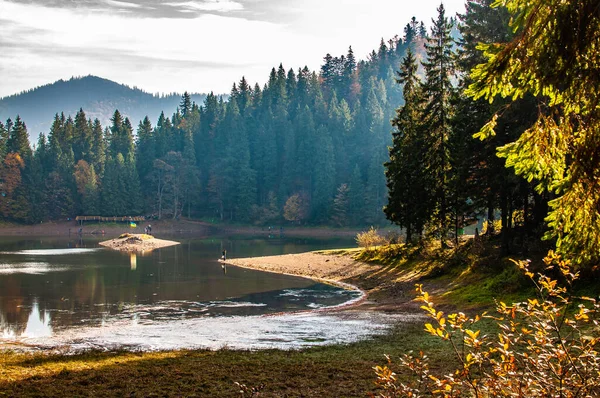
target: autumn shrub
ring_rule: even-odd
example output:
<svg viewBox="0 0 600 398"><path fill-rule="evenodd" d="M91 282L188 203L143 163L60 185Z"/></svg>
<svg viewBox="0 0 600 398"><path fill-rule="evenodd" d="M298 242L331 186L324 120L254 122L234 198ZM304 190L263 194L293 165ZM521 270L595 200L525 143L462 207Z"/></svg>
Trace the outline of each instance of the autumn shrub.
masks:
<svg viewBox="0 0 600 398"><path fill-rule="evenodd" d="M356 241L359 246L364 248L368 251L372 250L375 247L387 243L385 238L378 234L378 230L371 226L369 230L362 232L358 233L356 237Z"/></svg>
<svg viewBox="0 0 600 398"><path fill-rule="evenodd" d="M600 397L600 357L597 351L600 339L598 319L600 305L597 299L589 297L576 297L571 294L573 282L577 279L579 274L573 271L569 263L550 251L545 260L547 271L536 275L529 271L527 261L514 261L535 284L537 296L526 301L508 305L503 302L497 302L495 315L485 313L471 317L462 312L447 315L437 309L421 285L417 285L417 300L423 303L421 307L432 322L425 325L426 332L446 342L457 361L458 368L445 374L435 374L431 371L426 353L417 355L405 354L398 363L398 370L394 371L395 364L388 357L388 365L375 367L380 397L495 397ZM490 318L498 327L498 335L483 335L476 325L484 318ZM557 278L548 277L548 273L557 274Z"/></svg>
<svg viewBox="0 0 600 398"><path fill-rule="evenodd" d="M386 243L389 245L393 245L401 243L402 239L402 235L397 231L388 231L385 236Z"/></svg>
<svg viewBox="0 0 600 398"><path fill-rule="evenodd" d="M491 220L493 221L484 220L483 222L482 229L481 233L484 234L493 233L497 233L501 232L502 228L502 220Z"/></svg>

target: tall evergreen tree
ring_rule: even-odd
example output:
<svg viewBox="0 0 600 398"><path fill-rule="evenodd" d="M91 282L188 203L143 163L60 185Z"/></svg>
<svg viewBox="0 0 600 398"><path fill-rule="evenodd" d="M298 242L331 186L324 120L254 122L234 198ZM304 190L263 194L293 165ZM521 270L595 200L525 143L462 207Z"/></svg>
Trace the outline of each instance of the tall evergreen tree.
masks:
<svg viewBox="0 0 600 398"><path fill-rule="evenodd" d="M181 113L184 118L188 117L192 109L192 102L190 94L187 91L183 93L182 99L179 108Z"/></svg>
<svg viewBox="0 0 600 398"><path fill-rule="evenodd" d="M93 137L91 124L87 119L85 114L82 108L80 108L75 117L74 128L74 134L72 146L76 162L82 159L89 163L92 159Z"/></svg>
<svg viewBox="0 0 600 398"><path fill-rule="evenodd" d="M426 101L424 112L425 145L428 150L426 154L427 169L431 176L433 194L435 199L434 223L434 229L439 236L443 248L446 246L446 238L449 226L450 208L449 197L451 173L450 155L448 143L450 132L452 112L450 101L454 89L450 79L454 71L453 48L454 42L450 33L452 26L445 14L444 7L442 3L438 8L438 18L432 21L431 36L427 38L426 49L427 58L423 65L425 69L426 77L423 88Z"/></svg>
<svg viewBox="0 0 600 398"><path fill-rule="evenodd" d="M6 146L8 153L16 153L20 155L26 162L31 158L32 152L29 142L29 137L25 123L21 120L20 116L17 116L14 124L10 130Z"/></svg>
<svg viewBox="0 0 600 398"><path fill-rule="evenodd" d="M491 100L498 96L522 98L528 93L544 100L548 107L540 107L537 119L516 141L499 149L501 155L507 159L507 165L514 167L516 172L529 180L538 180L537 192L549 191L558 196L550 202L551 209L547 219L552 230L548 237L556 237L557 250L574 262L587 265L597 265L600 260L600 198L599 191L600 171L597 154L599 149L597 133L600 129L600 118L597 93L600 87L597 71L600 66L598 47L598 32L600 28L600 11L597 0L561 1L544 1L502 0L494 4L507 7L512 13L512 28L522 33L509 42L488 44L482 47L488 62L479 66L473 72L474 83L469 90L470 95ZM481 132L483 137L494 135L498 119L496 114Z"/></svg>
<svg viewBox="0 0 600 398"><path fill-rule="evenodd" d="M424 99L417 71L418 67L413 52L409 49L398 74L398 83L403 85L403 92L405 104L396 111L396 117L391 121L396 130L393 134L393 144L389 151L390 161L385 164L388 190L388 203L384 210L387 218L401 227L405 228L407 242L412 242L413 233L420 236L432 210L431 192L427 189L430 185L424 160L426 150L423 139L423 115Z"/></svg>
<svg viewBox="0 0 600 398"><path fill-rule="evenodd" d="M7 153L7 144L9 133L5 126L0 121L0 161L1 163L4 159Z"/></svg>
<svg viewBox="0 0 600 398"><path fill-rule="evenodd" d="M123 119L121 113L116 109L111 120L112 124L110 128L109 148L112 157L116 159L119 152L125 160L134 154L133 130L128 118Z"/></svg>

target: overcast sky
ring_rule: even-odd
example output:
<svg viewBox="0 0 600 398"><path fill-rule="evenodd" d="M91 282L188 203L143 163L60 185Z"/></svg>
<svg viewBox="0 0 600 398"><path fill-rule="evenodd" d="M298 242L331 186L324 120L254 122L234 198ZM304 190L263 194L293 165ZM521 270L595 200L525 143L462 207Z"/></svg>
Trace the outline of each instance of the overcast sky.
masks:
<svg viewBox="0 0 600 398"><path fill-rule="evenodd" d="M413 15L430 25L440 1L434 0L0 0L0 97L73 76L96 75L155 93L182 92L228 92L233 82L245 75L250 82L264 84L271 68L282 62L286 69L307 65L311 70L319 68L324 55L330 52L333 56L344 54L351 44L357 58L362 59L379 44L380 39L401 35L404 26ZM443 0L448 16L464 10L464 0Z"/></svg>

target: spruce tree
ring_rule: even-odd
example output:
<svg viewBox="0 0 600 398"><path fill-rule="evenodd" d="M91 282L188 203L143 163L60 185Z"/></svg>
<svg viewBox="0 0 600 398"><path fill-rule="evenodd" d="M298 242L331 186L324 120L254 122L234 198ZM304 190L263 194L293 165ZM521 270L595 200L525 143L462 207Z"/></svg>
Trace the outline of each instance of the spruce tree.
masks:
<svg viewBox="0 0 600 398"><path fill-rule="evenodd" d="M3 161L7 153L7 151L8 131L2 122L0 122L0 163Z"/></svg>
<svg viewBox="0 0 600 398"><path fill-rule="evenodd" d="M428 149L425 155L428 173L433 184L431 188L435 200L433 229L440 239L442 247L446 247L446 238L449 226L450 210L449 196L451 173L450 155L448 143L450 132L452 112L450 101L454 89L450 80L454 71L453 56L453 40L450 34L452 26L445 15L445 10L442 3L438 8L438 18L432 21L431 36L427 38L426 49L427 58L423 65L425 69L426 79L423 86L423 92L426 98L424 113L425 145Z"/></svg>
<svg viewBox="0 0 600 398"><path fill-rule="evenodd" d="M74 134L72 146L76 162L82 159L88 162L92 161L93 139L92 128L90 125L82 108L76 114L74 125Z"/></svg>
<svg viewBox="0 0 600 398"><path fill-rule="evenodd" d="M192 102L191 97L187 91L185 91L182 97L182 99L179 108L181 113L184 118L188 117L192 109Z"/></svg>
<svg viewBox="0 0 600 398"><path fill-rule="evenodd" d="M403 85L403 92L405 104L396 110L396 117L391 121L396 130L393 134L393 144L390 148L389 153L390 160L385 164L388 192L388 202L384 210L387 218L396 224L405 229L407 242L411 242L414 234L419 236L429 218L432 207L431 193L428 189L429 184L424 157L426 150L423 138L423 114L424 100L420 83L417 73L417 64L413 52L409 49L398 73L398 83Z"/></svg>
<svg viewBox="0 0 600 398"><path fill-rule="evenodd" d="M121 113L117 110L115 110L111 122L109 144L110 153L112 157L116 159L117 155L121 154L124 159L129 158L134 153L133 130L130 122L128 118L123 119Z"/></svg>
<svg viewBox="0 0 600 398"><path fill-rule="evenodd" d="M577 264L596 265L600 258L600 196L599 192L600 170L598 162L600 119L597 93L600 89L600 80L596 72L600 66L600 56L598 50L598 33L600 29L600 13L597 0L544 1L500 0L494 5L507 7L511 13L512 28L521 33L508 43L495 43L482 46L487 62L477 67L472 74L474 82L468 93L476 98L484 97L490 101L499 96L517 99L529 94L541 98L548 107L540 107L537 118L516 141L499 149L500 154L507 159L507 165L530 181L537 180L537 192L551 192L557 197L550 202L551 209L547 219L552 232L547 237L555 237L558 252ZM495 135L498 116L494 115L491 120L480 132L482 137Z"/></svg>
<svg viewBox="0 0 600 398"><path fill-rule="evenodd" d="M334 198L331 216L332 223L336 226L340 227L344 227L348 225L349 220L348 216L349 210L349 188L347 184L341 184L338 188L335 198Z"/></svg>
<svg viewBox="0 0 600 398"><path fill-rule="evenodd" d="M8 153L16 153L20 155L23 160L27 161L32 157L32 151L29 142L29 137L25 123L21 119L17 114L14 124L10 130L6 146Z"/></svg>
<svg viewBox="0 0 600 398"><path fill-rule="evenodd" d="M49 157L49 150L47 141L45 135L40 133L35 149L32 160L24 176L24 180L27 188L27 194L29 205L29 221L37 223L49 219L48 211L46 207L47 199L47 193L45 189L45 182L50 171L51 165Z"/></svg>
<svg viewBox="0 0 600 398"><path fill-rule="evenodd" d="M154 132L149 118L146 116L143 121L140 121L137 131L136 154L137 170L142 181L146 180L152 171L154 159L155 159ZM148 194L150 189L143 189L144 194Z"/></svg>

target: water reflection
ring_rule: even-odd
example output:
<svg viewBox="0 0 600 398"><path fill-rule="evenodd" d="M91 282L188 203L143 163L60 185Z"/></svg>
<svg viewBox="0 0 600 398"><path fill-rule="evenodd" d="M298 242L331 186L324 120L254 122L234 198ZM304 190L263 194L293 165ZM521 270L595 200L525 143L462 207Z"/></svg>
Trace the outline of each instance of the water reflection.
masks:
<svg viewBox="0 0 600 398"><path fill-rule="evenodd" d="M137 268L137 256L135 252L131 252L133 253L130 253L130 266L132 271L135 271Z"/></svg>
<svg viewBox="0 0 600 398"><path fill-rule="evenodd" d="M34 301L31 312L28 318L27 324L25 330L22 334L21 337L33 338L48 337L52 335L52 329L50 325L51 317L48 311L41 312L38 305L37 301Z"/></svg>
<svg viewBox="0 0 600 398"><path fill-rule="evenodd" d="M11 322L10 317L5 316L5 314L0 314L0 328L2 336L6 339L25 338L40 338L52 336L51 317L49 312L45 310L42 312L36 299L35 298L25 325L19 322Z"/></svg>
<svg viewBox="0 0 600 398"><path fill-rule="evenodd" d="M92 237L82 242L59 238L28 239L4 237L0 243L0 336L5 339L26 338L42 338L65 331L85 327L107 327L123 321L136 325L195 318L257 315L315 308L338 304L355 297L356 293L343 291L334 287L318 284L306 279L260 272L226 266L218 261L223 250L227 250L228 257L241 257L290 253L351 245L351 241L326 241L243 239L181 239L181 245L165 248L141 255L123 253L97 247L101 237ZM287 293L297 291L297 295Z"/></svg>

